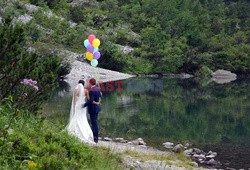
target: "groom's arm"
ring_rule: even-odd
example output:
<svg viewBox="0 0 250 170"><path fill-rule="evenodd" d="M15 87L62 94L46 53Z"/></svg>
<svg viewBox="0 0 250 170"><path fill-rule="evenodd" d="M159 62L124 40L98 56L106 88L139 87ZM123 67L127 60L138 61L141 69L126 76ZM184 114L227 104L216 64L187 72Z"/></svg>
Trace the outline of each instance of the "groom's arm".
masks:
<svg viewBox="0 0 250 170"><path fill-rule="evenodd" d="M94 98L94 96L93 91L91 91L89 92L90 100L89 98L89 103L93 104Z"/></svg>
<svg viewBox="0 0 250 170"><path fill-rule="evenodd" d="M90 91L87 93L89 93L88 96L88 101L86 102L85 103L83 106L84 107L88 106L89 104L93 103L93 94L92 93L94 92Z"/></svg>

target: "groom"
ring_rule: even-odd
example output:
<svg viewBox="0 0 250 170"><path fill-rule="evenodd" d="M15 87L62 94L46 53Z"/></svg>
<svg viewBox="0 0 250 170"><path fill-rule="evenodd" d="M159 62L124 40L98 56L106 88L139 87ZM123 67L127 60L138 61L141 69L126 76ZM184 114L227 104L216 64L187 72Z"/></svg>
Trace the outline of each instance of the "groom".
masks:
<svg viewBox="0 0 250 170"><path fill-rule="evenodd" d="M90 88L89 92L90 100L84 104L84 107L88 106L88 113L89 111L91 121L93 134L94 138L94 142L98 143L98 114L101 110L101 106L99 105L94 104L93 102L99 102L99 98L101 97L101 89L98 87L96 87L96 80L94 79L90 79L89 82L91 88Z"/></svg>

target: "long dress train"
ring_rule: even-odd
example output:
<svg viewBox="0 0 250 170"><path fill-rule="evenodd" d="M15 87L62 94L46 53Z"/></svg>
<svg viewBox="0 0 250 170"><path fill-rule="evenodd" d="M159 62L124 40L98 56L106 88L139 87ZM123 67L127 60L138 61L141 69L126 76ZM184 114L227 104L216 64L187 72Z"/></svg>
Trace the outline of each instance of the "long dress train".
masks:
<svg viewBox="0 0 250 170"><path fill-rule="evenodd" d="M84 108L82 108L82 104L83 105L85 101L84 88L82 84L78 84L75 89L73 93L72 103L71 108L70 115L70 119L68 124L66 128L70 134L76 137L82 141L82 142L91 144L95 144L92 131L88 122L87 117L87 111L86 107Z"/></svg>

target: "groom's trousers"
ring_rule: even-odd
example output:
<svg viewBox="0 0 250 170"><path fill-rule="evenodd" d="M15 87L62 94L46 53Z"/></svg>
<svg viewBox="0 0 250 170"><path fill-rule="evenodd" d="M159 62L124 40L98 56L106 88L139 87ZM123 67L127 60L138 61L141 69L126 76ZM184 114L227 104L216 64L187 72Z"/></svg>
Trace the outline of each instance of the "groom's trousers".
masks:
<svg viewBox="0 0 250 170"><path fill-rule="evenodd" d="M92 125L92 129L95 143L96 142L98 142L98 120L97 122L98 117L98 113L99 112L90 114L91 123Z"/></svg>

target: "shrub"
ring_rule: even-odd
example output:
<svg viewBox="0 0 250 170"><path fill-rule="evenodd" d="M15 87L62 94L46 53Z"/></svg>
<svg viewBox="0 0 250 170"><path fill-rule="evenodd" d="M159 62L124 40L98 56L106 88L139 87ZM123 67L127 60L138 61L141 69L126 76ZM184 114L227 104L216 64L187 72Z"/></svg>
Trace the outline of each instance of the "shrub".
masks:
<svg viewBox="0 0 250 170"><path fill-rule="evenodd" d="M0 122L0 159L1 169L74 169L101 169L119 169L119 157L111 153L107 149L91 147L87 146L74 137L70 136L64 129L62 132L62 128L65 128L64 125L58 125L47 120L41 117L36 116L28 112L20 111L19 109L17 116L12 117L16 110L12 106L13 102L9 98L0 104L0 115L1 113ZM8 126L11 119L13 123L9 126Z"/></svg>
<svg viewBox="0 0 250 170"><path fill-rule="evenodd" d="M11 19L6 19L3 27L0 28L0 81L0 101L6 97L11 94L15 102L15 107L20 108L25 108L31 111L37 111L43 101L47 99L50 95L51 90L57 85L56 78L57 80L57 72L59 68L60 64L58 57L50 55L45 56L41 56L35 53L30 53L23 47L27 47L26 42L24 30L22 26L18 25L17 24L14 28L11 24ZM21 84L22 79L32 79L37 81L37 84L34 84L40 89L34 89L32 86Z"/></svg>

